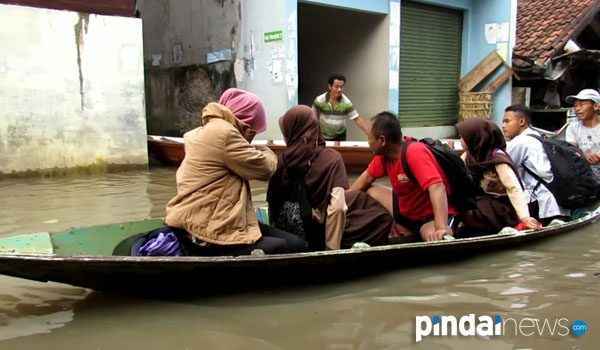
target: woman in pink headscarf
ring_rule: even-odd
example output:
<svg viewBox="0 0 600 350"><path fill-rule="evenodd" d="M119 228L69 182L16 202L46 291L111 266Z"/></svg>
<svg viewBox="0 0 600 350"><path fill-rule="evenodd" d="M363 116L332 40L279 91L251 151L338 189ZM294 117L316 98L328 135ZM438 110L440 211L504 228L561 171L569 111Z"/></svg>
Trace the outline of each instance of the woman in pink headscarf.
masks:
<svg viewBox="0 0 600 350"><path fill-rule="evenodd" d="M187 231L194 245L193 255L235 255L248 254L255 249L261 249L268 254L295 252L305 250L306 243L294 235L259 223L254 212L248 180L258 180L267 181L275 171L277 166L277 156L267 147L255 146L250 143L256 134L266 129L266 115L263 103L256 95L239 89L232 88L224 92L218 103L209 103L203 110L202 120L203 126L190 131L184 134L185 157L176 174L177 188L178 194L167 203L165 224Z"/></svg>

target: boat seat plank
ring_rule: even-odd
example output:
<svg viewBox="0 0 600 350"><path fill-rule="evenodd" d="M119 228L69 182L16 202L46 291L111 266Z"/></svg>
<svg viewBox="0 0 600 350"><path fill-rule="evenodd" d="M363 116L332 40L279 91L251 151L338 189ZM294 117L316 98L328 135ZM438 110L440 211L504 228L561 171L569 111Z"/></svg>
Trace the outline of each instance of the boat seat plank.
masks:
<svg viewBox="0 0 600 350"><path fill-rule="evenodd" d="M47 232L36 233L9 237L0 238L0 253L38 254L53 254L53 248L49 233Z"/></svg>

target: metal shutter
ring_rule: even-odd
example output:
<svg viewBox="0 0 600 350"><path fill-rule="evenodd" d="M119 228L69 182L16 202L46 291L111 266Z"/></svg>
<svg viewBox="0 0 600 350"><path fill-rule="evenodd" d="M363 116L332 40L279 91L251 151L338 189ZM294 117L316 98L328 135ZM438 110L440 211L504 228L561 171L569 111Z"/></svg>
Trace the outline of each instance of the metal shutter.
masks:
<svg viewBox="0 0 600 350"><path fill-rule="evenodd" d="M456 123L458 95L457 82L460 76L461 39L462 35L462 12L456 10L413 2L404 0L401 9L399 89L399 115L402 126L429 126L452 125Z"/></svg>

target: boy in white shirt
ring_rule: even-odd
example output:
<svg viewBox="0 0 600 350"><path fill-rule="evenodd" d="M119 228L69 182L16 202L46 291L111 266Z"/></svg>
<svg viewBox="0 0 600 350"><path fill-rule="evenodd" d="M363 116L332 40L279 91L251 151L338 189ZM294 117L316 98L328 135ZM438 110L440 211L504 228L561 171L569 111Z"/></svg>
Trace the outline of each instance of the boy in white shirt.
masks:
<svg viewBox="0 0 600 350"><path fill-rule="evenodd" d="M531 121L531 111L526 105L514 105L506 108L503 120L503 131L505 136L511 140L507 144L507 150L515 165L523 182L525 195L529 203L531 215L539 219L545 226L553 219L558 218L566 221L570 214L569 210L559 206L553 194L530 173L525 168L533 172L546 182L551 182L553 178L550 162L540 141L528 135L540 135L530 127Z"/></svg>
<svg viewBox="0 0 600 350"><path fill-rule="evenodd" d="M600 120L599 116L600 106L600 95L598 91L594 89L584 89L576 95L567 96L566 101L573 104L579 122L569 124L566 130L566 141L580 148L585 154L586 158L590 164L595 175L600 181Z"/></svg>

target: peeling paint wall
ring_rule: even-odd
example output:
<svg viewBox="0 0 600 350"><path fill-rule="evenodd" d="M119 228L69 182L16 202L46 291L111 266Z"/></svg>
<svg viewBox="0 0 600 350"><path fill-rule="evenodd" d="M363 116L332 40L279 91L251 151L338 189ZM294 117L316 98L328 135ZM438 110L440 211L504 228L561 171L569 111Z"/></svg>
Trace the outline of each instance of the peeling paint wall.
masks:
<svg viewBox="0 0 600 350"><path fill-rule="evenodd" d="M0 23L4 24L0 36L0 166L0 177L22 173L56 174L70 172L64 169L93 169L103 171L112 168L147 167L147 160L142 42L142 27L140 19L82 14L74 12L41 9L10 5L0 5Z"/></svg>
<svg viewBox="0 0 600 350"><path fill-rule="evenodd" d="M233 58L239 41L240 9L240 0L181 0L173 1L139 0L138 6L144 25L144 55L146 82L146 94L148 134L179 136L185 132L201 124L201 111L206 104L216 100L224 90L235 85L233 70Z"/></svg>

